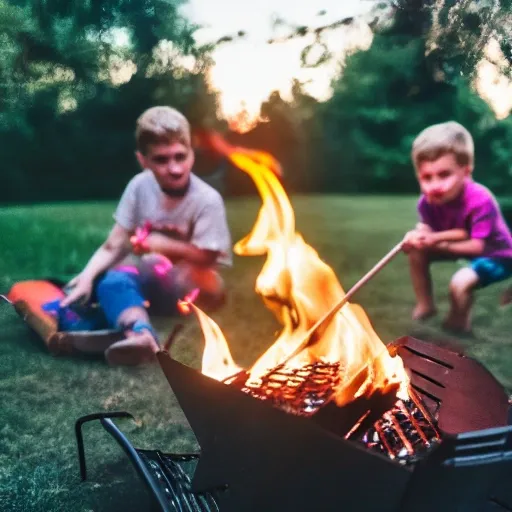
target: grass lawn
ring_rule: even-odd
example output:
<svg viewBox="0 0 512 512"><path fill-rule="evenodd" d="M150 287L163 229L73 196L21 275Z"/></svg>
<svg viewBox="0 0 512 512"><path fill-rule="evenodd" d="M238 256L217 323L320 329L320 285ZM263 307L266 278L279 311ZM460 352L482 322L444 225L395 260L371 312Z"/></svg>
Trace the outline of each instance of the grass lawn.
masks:
<svg viewBox="0 0 512 512"><path fill-rule="evenodd" d="M80 484L73 427L75 419L81 415L105 410L127 410L137 417L136 425L125 421L125 429L136 446L178 451L196 449L195 439L159 367L136 369L110 368L102 361L52 357L6 303L0 306L2 333L0 347L0 511L138 511L147 509L147 497L121 451L98 424L84 427L89 467L89 482ZM2 250L0 261L0 291L5 293L16 280L54 276L68 279L81 269L92 252L103 240L110 228L113 203L90 203L8 208L0 208L0 227ZM346 290L395 244L415 222L415 198L318 196L293 198L298 229L324 260L333 267ZM406 334L438 342L449 341L483 362L508 389L512 391L512 351L510 347L512 320L510 309L498 307L499 295L506 285L501 283L478 292L474 315L474 336L456 340L441 332L439 318L421 326L409 321L413 300L405 257L399 256L358 295L356 301L364 307L382 341L388 342ZM226 274L231 299L225 308L214 316L226 335L236 362L248 366L272 341L278 326L252 290L264 259L235 257L235 267ZM234 242L249 232L260 204L258 198L228 201L228 214ZM193 319L189 319L173 350L173 356L188 364L198 368L202 349L202 337ZM437 266L435 275L436 293L441 314L447 311L447 285L457 263L444 263ZM157 325L163 335L170 330L171 322Z"/></svg>

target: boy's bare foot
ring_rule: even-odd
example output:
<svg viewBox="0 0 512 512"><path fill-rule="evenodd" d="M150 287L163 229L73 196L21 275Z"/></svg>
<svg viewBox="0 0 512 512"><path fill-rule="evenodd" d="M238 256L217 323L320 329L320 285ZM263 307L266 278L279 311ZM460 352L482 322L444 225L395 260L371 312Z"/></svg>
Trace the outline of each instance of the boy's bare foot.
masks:
<svg viewBox="0 0 512 512"><path fill-rule="evenodd" d="M131 366L148 363L155 361L155 353L159 350L159 346L151 334L147 330L139 333L132 333L125 339L115 343L108 348L105 352L105 356L108 364L113 366L122 365Z"/></svg>
<svg viewBox="0 0 512 512"><path fill-rule="evenodd" d="M412 315L412 319L418 321L424 321L436 315L437 311L435 307L431 306L426 306L418 304L414 309Z"/></svg>

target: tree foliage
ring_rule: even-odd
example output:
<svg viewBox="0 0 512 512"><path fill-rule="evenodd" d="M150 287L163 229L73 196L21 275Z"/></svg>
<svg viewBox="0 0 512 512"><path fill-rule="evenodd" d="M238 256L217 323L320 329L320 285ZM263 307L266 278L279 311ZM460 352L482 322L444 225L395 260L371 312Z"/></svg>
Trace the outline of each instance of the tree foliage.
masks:
<svg viewBox="0 0 512 512"><path fill-rule="evenodd" d="M410 158L411 145L417 134L428 125L453 119L465 125L474 134L476 149L476 178L502 193L512 193L512 145L512 118L498 120L490 107L477 93L474 86L475 68L490 37L498 37L507 30L494 27L498 20L509 16L502 2L491 16L485 5L468 2L402 0L395 2L383 2L375 8L370 17L374 32L373 42L368 50L354 52L345 59L340 75L334 80L332 97L324 103L293 101L286 106L279 106L279 111L286 112L288 130L301 143L294 146L299 161L293 164L290 155L284 156L285 178L293 183L296 175L303 175L302 164L307 166L307 179L294 182L305 190L319 190L331 192L372 192L409 193L418 190ZM275 107L268 130L283 137ZM461 34L456 35L455 18L461 18ZM474 53L467 52L467 41L474 41Z"/></svg>
<svg viewBox="0 0 512 512"><path fill-rule="evenodd" d="M206 85L213 47L245 36L244 30L203 48L194 44L194 27L180 15L181 0L0 0L0 155L5 186L0 190L0 201L116 198L129 178L137 169L133 153L133 131L135 120L144 109L155 104L171 104L184 111L194 125L219 126L216 95ZM261 107L263 122L247 135L230 134L233 142L270 151L282 162L287 190L310 192L415 192L417 187L409 158L414 137L427 125L455 118L473 133L476 145L476 178L503 193L511 193L512 121L509 117L499 120L474 88L479 66L493 41L500 57L493 63L504 76L511 73L512 0L388 0L375 3L366 20L374 35L370 49L351 52L340 64L340 74L332 81L333 96L323 104L316 101L297 80L293 83L291 100L286 101L275 91ZM313 68L332 56L325 44L324 34L334 28L354 29L356 19L346 18L317 27L295 26L277 18L275 22L290 29L284 40L315 34L314 41L302 51L303 64ZM217 181L227 180L227 192L237 194L255 190L241 173L226 172L226 164L203 152L197 156L201 174L207 175L213 168ZM280 44L278 38L268 44Z"/></svg>
<svg viewBox="0 0 512 512"><path fill-rule="evenodd" d="M431 124L453 119L462 123L473 133L476 145L477 166L475 176L488 185L511 191L510 178L512 152L508 143L512 134L512 119L497 120L492 110L476 93L469 73L462 73L468 61L464 64L456 57L464 47L438 41L438 51L432 51L433 30L442 30L434 25L433 6L416 0L401 3L395 13L392 25L376 34L369 51L357 53L348 58L341 77L334 84L334 95L328 102L319 106L324 136L327 165L326 182L337 189L355 191L387 191L402 192L415 190L416 186L410 162L410 150L413 139L422 129ZM459 63L458 74L447 74L446 70L455 68L454 59ZM477 21L474 32L488 30ZM443 37L447 36L454 27L447 26ZM448 2L435 2L437 6Z"/></svg>
<svg viewBox="0 0 512 512"><path fill-rule="evenodd" d="M216 97L206 89L204 70L209 66L208 56L202 48L196 47L192 36L194 27L179 15L180 0L0 0L0 134L3 143L0 150L6 187L0 193L0 201L17 201L113 197L117 195L135 170L133 135L135 119L146 108L162 101L183 109L193 122L216 123Z"/></svg>

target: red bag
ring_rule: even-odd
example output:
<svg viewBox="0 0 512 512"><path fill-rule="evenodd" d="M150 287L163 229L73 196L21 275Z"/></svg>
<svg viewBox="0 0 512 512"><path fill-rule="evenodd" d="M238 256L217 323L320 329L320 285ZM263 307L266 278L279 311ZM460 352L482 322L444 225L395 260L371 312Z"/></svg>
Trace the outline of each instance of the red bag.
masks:
<svg viewBox="0 0 512 512"><path fill-rule="evenodd" d="M104 336L113 343L124 338L123 332L115 330L82 331L66 332L58 330L58 319L42 309L43 304L62 298L66 295L60 287L47 280L30 280L18 282L14 284L6 297L11 303L18 314L42 339L50 352L56 354L73 352L73 341L75 337L80 337L82 342L86 338Z"/></svg>

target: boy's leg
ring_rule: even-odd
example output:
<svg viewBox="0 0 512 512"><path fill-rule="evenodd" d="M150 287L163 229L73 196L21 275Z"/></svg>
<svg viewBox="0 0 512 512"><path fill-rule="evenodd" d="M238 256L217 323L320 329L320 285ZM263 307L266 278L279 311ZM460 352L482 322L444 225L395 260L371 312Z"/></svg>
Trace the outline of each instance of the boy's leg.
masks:
<svg viewBox="0 0 512 512"><path fill-rule="evenodd" d="M473 302L473 289L478 286L480 282L480 277L473 268L468 267L459 270L453 276L449 286L451 303L449 314L443 324L446 329L459 332L471 332L471 309Z"/></svg>
<svg viewBox="0 0 512 512"><path fill-rule="evenodd" d="M98 284L96 290L98 300L110 325L121 328L126 333L126 339L114 343L105 349L105 356L109 364L116 365L134 365L154 360L154 354L160 349L144 305L145 299L141 291L136 275L114 270L108 272Z"/></svg>
<svg viewBox="0 0 512 512"><path fill-rule="evenodd" d="M431 260L429 252L422 250L413 249L408 253L411 279L417 302L412 314L413 320L424 320L436 314L436 310L433 298L432 287L432 282L430 272L430 264Z"/></svg>
<svg viewBox="0 0 512 512"><path fill-rule="evenodd" d="M106 337L76 337L72 337L72 350L75 350L81 353L93 355L101 355L114 343Z"/></svg>
<svg viewBox="0 0 512 512"><path fill-rule="evenodd" d="M469 332L471 328L470 314L473 297L473 291L476 287L481 288L506 279L512 276L512 261L509 259L486 257L480 257L473 260L469 268L462 269L453 276L450 286L450 292L452 300L452 307L445 323L445 327L462 331Z"/></svg>
<svg viewBox="0 0 512 512"><path fill-rule="evenodd" d="M157 340L157 336L150 323L150 320L144 307L139 307L131 307L122 312L117 321L118 325L126 334L126 338L111 345L105 352L105 358L110 365L135 365L154 361L154 355L160 348Z"/></svg>

